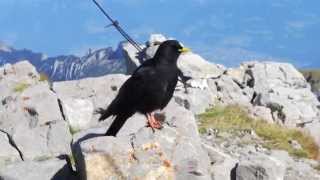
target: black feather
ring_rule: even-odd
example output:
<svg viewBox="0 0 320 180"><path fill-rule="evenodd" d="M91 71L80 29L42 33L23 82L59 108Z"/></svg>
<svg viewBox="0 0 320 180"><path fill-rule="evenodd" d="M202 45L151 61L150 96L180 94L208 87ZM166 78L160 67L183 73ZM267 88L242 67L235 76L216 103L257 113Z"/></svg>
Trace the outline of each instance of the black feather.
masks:
<svg viewBox="0 0 320 180"><path fill-rule="evenodd" d="M102 115L98 120L103 120L111 116L116 116L116 117L105 135L110 135L115 136L124 124L126 120L136 112L142 113L143 114L150 113L158 109L163 109L169 102L172 97L178 80L178 76L181 72L177 66L177 60L180 54L179 50L183 48L178 41L173 40L169 40L162 43L155 54L154 58L145 61L141 66L136 69L132 75L122 86L119 90L119 92L116 97L111 103L106 110L100 109L96 111Z"/></svg>

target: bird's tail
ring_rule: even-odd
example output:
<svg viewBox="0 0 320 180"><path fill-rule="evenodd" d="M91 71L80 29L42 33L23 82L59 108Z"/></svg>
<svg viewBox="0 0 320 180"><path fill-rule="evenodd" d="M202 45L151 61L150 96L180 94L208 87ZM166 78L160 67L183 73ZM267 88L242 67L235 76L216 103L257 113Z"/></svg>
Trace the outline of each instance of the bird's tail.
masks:
<svg viewBox="0 0 320 180"><path fill-rule="evenodd" d="M102 116L99 117L99 121L102 121L106 119L112 115L112 114L109 109L110 108L105 109L101 108L97 109L95 112L96 114L100 114Z"/></svg>
<svg viewBox="0 0 320 180"><path fill-rule="evenodd" d="M133 115L133 113L129 113L125 114L116 115L118 116L116 117L107 131L105 135L108 136L116 136L116 135L121 128L129 117Z"/></svg>

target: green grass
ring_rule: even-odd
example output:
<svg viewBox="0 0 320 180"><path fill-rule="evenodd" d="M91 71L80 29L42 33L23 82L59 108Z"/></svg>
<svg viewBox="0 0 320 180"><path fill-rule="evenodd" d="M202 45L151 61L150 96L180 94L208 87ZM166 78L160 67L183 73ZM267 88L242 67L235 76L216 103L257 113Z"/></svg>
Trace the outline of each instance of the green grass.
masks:
<svg viewBox="0 0 320 180"><path fill-rule="evenodd" d="M308 76L310 74L316 79L320 80L320 69L303 69L299 71L305 76Z"/></svg>
<svg viewBox="0 0 320 180"><path fill-rule="evenodd" d="M30 84L24 83L20 83L16 84L14 88L14 92L18 92L21 93L22 92L30 86Z"/></svg>
<svg viewBox="0 0 320 180"><path fill-rule="evenodd" d="M40 77L39 81L42 81L40 82L44 81L48 81L49 83L49 79L48 75L44 74L45 73L40 73Z"/></svg>
<svg viewBox="0 0 320 180"><path fill-rule="evenodd" d="M216 107L207 111L206 113L199 115L200 120L199 131L201 133L206 132L206 129L210 128L214 128L220 131L224 131L245 130L250 129L254 130L257 135L263 139L263 146L270 149L275 149L286 150L290 154L296 157L310 158L314 159L317 158L319 152L319 148L312 137L296 129L290 129L274 124L267 123L266 121L251 118L244 109L238 106L228 106L226 107ZM289 142L291 140L295 140L302 146L301 150L294 149Z"/></svg>
<svg viewBox="0 0 320 180"><path fill-rule="evenodd" d="M319 89L320 89L320 69L304 69L299 71L305 76L303 77L308 78L311 74L312 78L311 79L316 83L312 86L315 86L312 88Z"/></svg>

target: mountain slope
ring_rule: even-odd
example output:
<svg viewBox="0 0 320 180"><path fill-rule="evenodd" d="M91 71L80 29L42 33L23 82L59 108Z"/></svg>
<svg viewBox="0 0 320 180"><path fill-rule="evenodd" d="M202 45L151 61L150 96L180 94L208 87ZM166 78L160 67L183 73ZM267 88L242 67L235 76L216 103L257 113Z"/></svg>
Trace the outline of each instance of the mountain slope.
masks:
<svg viewBox="0 0 320 180"><path fill-rule="evenodd" d="M110 47L96 50L92 52L88 52L85 56L79 57L72 55L65 55L54 57L46 57L46 55L41 53L36 53L30 50L25 49L19 50L13 48L5 45L0 43L0 66L9 63L13 64L22 60L27 60L34 65L39 72L44 73L48 76L50 80L55 81L59 81L79 79L86 77L95 77L107 74L114 73L126 73L126 68L122 51L122 44L120 43L118 47L115 51Z"/></svg>

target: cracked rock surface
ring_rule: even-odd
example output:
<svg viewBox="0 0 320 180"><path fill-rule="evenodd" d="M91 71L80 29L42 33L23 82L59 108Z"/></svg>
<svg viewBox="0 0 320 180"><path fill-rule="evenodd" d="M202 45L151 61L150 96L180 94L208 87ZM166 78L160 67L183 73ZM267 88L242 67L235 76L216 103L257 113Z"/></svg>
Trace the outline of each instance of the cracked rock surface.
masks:
<svg viewBox="0 0 320 180"><path fill-rule="evenodd" d="M116 137L90 137L90 133L80 133L73 146L74 154L76 154L77 168L81 173L80 177L83 179L92 179L101 180L110 177L117 179L206 179L210 179L207 168L209 164L209 160L206 152L202 149L200 140L197 129L196 122L191 113L187 111L173 102L171 102L165 110L166 116L166 122L163 129L153 132L151 128L141 127L131 134L123 134L127 131L119 130L123 132ZM140 123L145 123L145 119L138 116L134 116L127 120L132 123L139 121L143 121Z"/></svg>
<svg viewBox="0 0 320 180"><path fill-rule="evenodd" d="M27 167L31 169L40 166L46 166L47 165L39 161L48 160L53 160L57 156L64 154L70 154L70 148L71 136L67 122L63 120L58 103L57 95L51 91L48 82L40 81L40 77L33 66L26 62L25 60L14 65L6 65L0 68L1 79L0 84L1 95L0 112L0 177L6 179L20 179L28 173ZM51 174L45 175L48 172L46 168L33 169L35 174L38 170L40 174L38 179L43 179L41 177L49 177ZM24 178L29 179L36 176L29 175ZM19 171L11 167L23 168ZM61 165L66 161L60 161ZM12 173L16 170L18 174ZM51 164L47 169L51 169ZM49 170L54 174L54 170Z"/></svg>

